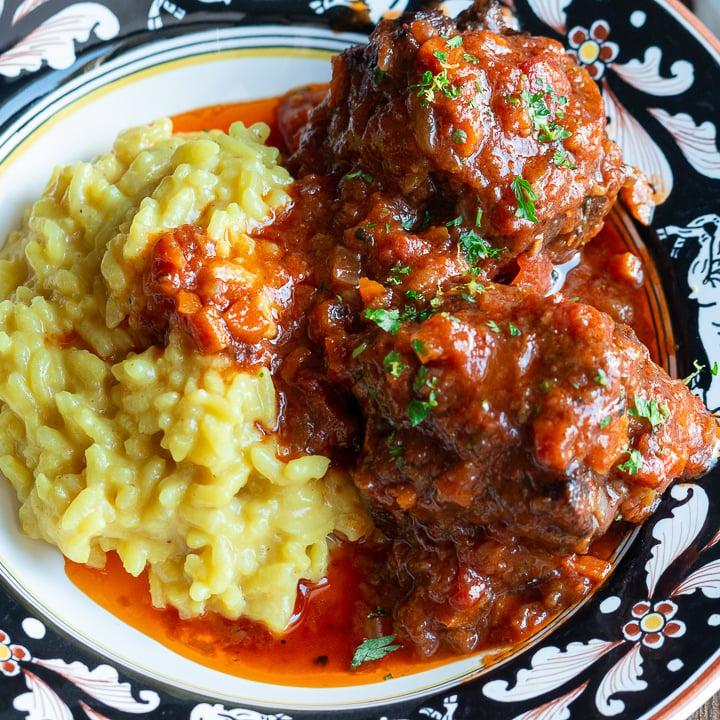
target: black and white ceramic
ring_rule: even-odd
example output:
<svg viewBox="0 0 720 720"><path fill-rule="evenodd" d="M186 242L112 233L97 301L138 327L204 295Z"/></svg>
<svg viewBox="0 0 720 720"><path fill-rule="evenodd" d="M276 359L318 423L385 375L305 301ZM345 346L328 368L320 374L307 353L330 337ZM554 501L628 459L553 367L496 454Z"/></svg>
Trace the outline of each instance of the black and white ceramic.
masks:
<svg viewBox="0 0 720 720"><path fill-rule="evenodd" d="M288 688L245 681L198 666L150 640L93 604L68 581L56 549L20 535L12 490L0 483L0 720L118 720L156 718L199 720L570 720L683 718L720 686L720 468L699 482L673 485L659 510L621 548L613 575L587 602L500 663L485 667L482 656L466 658L431 671L374 684L336 688ZM103 0L95 2L47 0L0 1L0 236L16 226L29 202L40 193L53 166L105 151L121 128L209 104L270 96L307 82L329 79L329 57L351 43L362 42L376 21L414 7L414 0ZM560 39L597 80L605 97L611 135L623 146L626 158L650 176L662 196L651 229L624 228L636 251L653 260L665 294L649 298L662 343L664 365L680 377L692 376L690 386L714 412L720 410L720 156L718 145L720 110L720 45L676 0L515 0L513 6L522 28ZM451 15L464 8L468 0L446 0Z"/></svg>

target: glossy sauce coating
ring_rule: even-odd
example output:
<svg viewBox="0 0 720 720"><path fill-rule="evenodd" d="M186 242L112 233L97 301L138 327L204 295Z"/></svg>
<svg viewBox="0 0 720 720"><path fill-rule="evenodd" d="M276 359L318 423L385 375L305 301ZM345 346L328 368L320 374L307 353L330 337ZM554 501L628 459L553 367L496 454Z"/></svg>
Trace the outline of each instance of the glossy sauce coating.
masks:
<svg viewBox="0 0 720 720"><path fill-rule="evenodd" d="M298 603L298 622L284 638L273 638L264 629L243 620L233 622L213 617L179 621L175 611L152 609L144 578L131 579L113 559L103 571L68 564L69 577L90 596L132 625L193 660L228 673L253 679L308 686L368 682L423 669L431 665L405 648L348 676L348 670L353 651L364 637L385 635L393 629L382 606L392 600L377 587L386 559L385 550L367 545L341 546L334 553L328 581L315 588L301 588ZM601 234L585 253L579 267L570 274L567 287L586 302L609 297L615 298L613 312L632 322L641 337L652 345L654 338L649 321L650 313L636 272L602 273L601 268L635 266L626 256L629 251L620 237ZM330 328L342 315L344 282L350 289L358 280L359 264L342 248L331 249L331 240L319 238L317 254L329 257L329 274L335 284L331 296L316 304L312 323ZM210 117L214 126L219 117L228 123L236 119L265 120L274 126L275 100L203 109L176 119L181 130L204 129ZM624 528L617 526L615 532L596 543L587 559L565 560L566 567L586 563L577 577L590 579L575 598L582 597L607 570L606 560ZM520 614L518 600L510 598L495 613L506 613L516 618L506 630L493 636L493 642L516 642L549 618L547 613L533 611L532 603ZM298 392L298 375L311 388L314 369L302 361L310 352L310 345L301 343L286 355L281 368L280 389L285 384L286 397ZM338 410L338 424L344 428L323 444L337 447L337 435L344 435L348 446L356 433L344 410ZM285 426L286 435L299 449L308 447L307 422L301 422L302 433ZM286 220L286 226L307 224L301 213ZM434 656L432 665L451 658L446 652ZM366 282L365 295L371 297L374 287ZM402 218L401 214L387 220L399 224ZM312 196L322 201L322 187ZM603 277L602 281L587 282L587 277ZM315 388L323 384L320 378L315 379Z"/></svg>

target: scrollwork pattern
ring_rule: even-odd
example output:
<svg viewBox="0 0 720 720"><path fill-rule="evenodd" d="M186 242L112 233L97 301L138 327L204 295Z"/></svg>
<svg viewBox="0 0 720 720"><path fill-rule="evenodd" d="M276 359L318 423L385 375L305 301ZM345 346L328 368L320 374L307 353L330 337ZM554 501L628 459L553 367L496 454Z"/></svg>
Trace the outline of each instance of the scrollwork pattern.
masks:
<svg viewBox="0 0 720 720"><path fill-rule="evenodd" d="M585 720L589 706L596 717L615 717L625 713L629 699L656 690L648 665L662 662L671 674L684 666L680 648L689 635L686 598L697 593L713 601L720 597L720 559L704 559L720 540L720 530L704 545L699 544L711 511L707 492L700 485L678 485L672 489L673 510L650 524L648 534L653 544L641 569L646 589L632 598L614 594L596 598L597 614L605 619L608 636L583 635L580 629L562 644L551 636L506 667L482 676L461 691L416 702L411 712L370 709L366 717L376 720L466 720L483 700L492 703L495 713L514 720ZM658 203L667 202L675 188L674 164L666 156L668 141L676 146L689 167L708 180L720 180L720 158L716 122L695 117L692 105L682 112L660 106L663 99L680 97L696 88L699 73L693 56L682 57L652 41L634 50L631 58L622 43L623 29L602 17L603 3L589 3L583 21L568 20L580 0L524 0L537 19L563 38L567 47L599 82L608 110L610 134L623 146L627 160L644 170L654 183ZM12 708L22 720L110 720L118 715L159 718L167 697L158 690L122 679L118 670L105 662L94 664L72 657L73 645L66 643L67 657L43 657L45 625L33 617L35 632L22 637L21 625L11 631L0 624L0 696L12 689ZM24 0L15 3L0 1L0 22L11 28L29 28L21 39L0 46L0 75L8 84L41 71L66 70L78 61L87 42L109 42L127 33L117 2L68 2L63 5L52 0ZM710 212L658 229L659 237L672 243L671 252L675 256L692 246L695 257L688 270L689 299L697 301L700 335L709 355L720 346L717 317L720 293L720 214ZM238 0L143 0L131 4L144 29L154 32L188 20L197 5L240 10L252 16L252 3ZM409 8L413 0L299 0L306 17L324 24L336 10L359 11L371 24ZM267 712L194 698L184 704L187 720L297 720L302 713ZM652 132L620 99L622 87L631 87L647 96L645 111L658 125ZM691 385L713 410L720 410L720 376L706 374L701 384L692 379ZM668 579L684 555L693 548L699 561L673 585ZM648 17L644 10L636 9L627 15L633 27L642 28ZM703 620L709 628L720 626L720 615L714 613ZM456 13L466 0L446 0ZM73 703L64 692L72 687Z"/></svg>

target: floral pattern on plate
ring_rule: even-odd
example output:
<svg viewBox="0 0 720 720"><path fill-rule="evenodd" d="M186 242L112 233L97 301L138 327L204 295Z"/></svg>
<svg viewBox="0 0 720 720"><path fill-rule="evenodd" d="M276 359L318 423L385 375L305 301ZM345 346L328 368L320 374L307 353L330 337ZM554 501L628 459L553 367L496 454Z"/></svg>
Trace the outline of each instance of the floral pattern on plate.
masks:
<svg viewBox="0 0 720 720"><path fill-rule="evenodd" d="M8 590L0 607L0 717L30 720L117 719L130 717L185 718L192 720L293 720L322 717L386 720L468 720L479 716L501 720L557 720L652 717L661 713L671 697L690 689L720 661L720 615L714 603L720 596L720 490L713 487L720 474L716 469L701 485L676 484L655 516L640 530L610 579L585 606L536 644L459 687L422 697L399 698L383 707L302 711L246 707L151 682L130 668L115 667L47 622ZM678 299L674 320L681 336L680 360L691 387L716 411L720 408L720 338L717 317L720 294L720 162L717 133L718 101L703 90L720 85L719 50L705 43L676 6L653 0L611 4L580 0L516 0L512 5L524 28L560 38L600 84L606 103L612 136L624 147L627 159L652 177L660 204L647 242L652 244L671 297ZM46 92L93 62L137 44L200 26L297 22L302 25L363 28L420 4L414 0L262 0L106 0L102 2L63 2L56 0L0 2L0 127ZM469 4L464 0L449 0L443 4L453 14Z"/></svg>

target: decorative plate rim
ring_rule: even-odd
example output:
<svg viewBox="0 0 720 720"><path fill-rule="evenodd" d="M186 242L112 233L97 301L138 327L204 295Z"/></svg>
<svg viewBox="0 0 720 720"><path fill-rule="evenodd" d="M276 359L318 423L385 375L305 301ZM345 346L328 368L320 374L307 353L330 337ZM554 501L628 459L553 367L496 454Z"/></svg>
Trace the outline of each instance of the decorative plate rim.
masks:
<svg viewBox="0 0 720 720"><path fill-rule="evenodd" d="M378 708L396 709L404 715L415 717L431 717L440 720L453 720L460 717L471 717L472 709L458 701L458 695L465 695L468 701L488 696L484 689L490 682L483 676L454 688L434 688L431 695L424 691L416 695L385 699L363 708L371 710L376 718ZM677 686L675 690L654 704L644 708L641 714L629 715L623 713L623 709L617 712L618 717L639 717L660 720L678 716L674 714L679 711L688 712L698 706L720 687L720 646L715 652L706 658L689 677L685 682ZM699 44L712 55L716 66L720 67L720 42L677 0L647 0L647 4L652 4L666 11L693 34ZM257 720L264 718L282 720L290 720L290 716L284 714L268 715L258 711L242 708L230 709L211 706L203 700L210 699L203 695L187 700L183 700L192 720L200 720L206 718L220 717L221 712L228 713L224 717L250 718ZM667 513L679 512L693 502L693 497L698 497L706 492L700 485L682 484L673 487L684 489L677 492L685 492L684 488L689 488L685 497L681 498L675 497L676 503L669 511L664 503L666 513L653 518L652 522L646 524L643 528L644 539L637 539L632 549L646 541L653 530L663 523L668 517ZM137 44L137 38L129 37L110 39L113 47L108 62L127 55L133 58L133 53L149 53L149 48L156 43L171 46L175 40L168 38L153 39ZM0 107L0 154L4 153L5 144L9 141L12 132L33 132L32 128L22 128L22 119L18 116L3 118L3 111ZM545 13L546 17L551 18L553 13L563 12L575 2L575 0L528 0L524 3L537 13ZM565 717L561 714L567 711L573 717L571 704L580 696L576 696L562 702L556 702L554 706L556 715L540 715L541 705L515 716L518 720L545 717ZM299 34L304 37L323 32L313 28L303 27L301 31L287 26L282 30L290 38ZM298 717L305 716L307 712L318 713L337 712L334 706L326 709L318 707L298 708L293 707L290 712L299 711ZM697 584L696 590L715 592L715 587L720 588L720 570L717 577L713 576L712 581L705 585ZM63 92L76 88L81 91L83 84L81 75L71 75ZM517 667L509 676L514 674L516 685L523 671L531 672L521 660L513 657L513 662ZM539 649L532 645L520 654L524 660L530 660L544 648ZM672 237L672 232L667 231L668 227L656 226L662 241ZM81 707L86 717L103 718L97 712L93 715L81 705L73 706L73 711L79 712ZM264 25L252 25L252 30L261 35L264 28L277 28L282 26ZM75 68L79 72L85 58L82 52L78 52ZM128 676L135 677L135 685L140 678L135 668L126 668ZM20 702L21 707L15 706L20 712L27 711L27 719L33 720L32 713ZM2 635L4 634L2 622L7 618L0 613L0 646L3 642ZM25 110L37 103L43 104L43 98L36 99L26 105ZM624 700L628 698L630 692L639 692L638 687L625 690ZM142 690L139 695L141 703L150 696L142 694L153 691ZM688 222L672 225L675 229L689 227ZM96 661L102 658L91 652L88 656ZM7 579L3 578L1 585L13 585ZM259 708L268 707L256 702L250 704ZM92 58L88 61L90 68L98 60ZM234 0L219 0L227 6ZM240 702L240 700L227 696L230 702ZM128 710L123 708L125 712L136 712L141 715L140 710ZM607 711L603 716L611 716L617 713ZM196 35L211 31L196 30ZM74 3L88 5L101 5L98 3ZM508 706L494 706L506 711ZM28 6L32 4L26 1L19 6ZM116 678L116 685L123 686L122 682ZM513 711L501 715L509 718ZM635 682L640 682L640 675L636 676ZM133 696L133 689L128 689L129 695ZM35 0L35 4L40 5L44 2ZM159 5L158 0L153 0L153 4ZM142 707L134 697L138 708ZM40 691L31 689L30 694ZM720 517L715 524L720 526ZM0 54L0 67L2 63L2 54ZM364 36L357 34L353 35L358 38ZM422 708L416 703L421 700ZM91 77L91 69L86 77ZM4 680L0 674L0 684ZM178 689L170 687L171 692ZM637 7L643 2L636 2ZM717 467L713 474L718 474ZM707 510L705 517L711 512ZM288 46L300 47L294 44ZM390 720L396 720L394 715ZM703 510L696 510L701 514ZM360 712L357 708L353 712ZM543 696L541 692L537 697ZM699 528L698 535L702 532ZM84 668L88 670L89 665ZM522 4L519 0L518 5Z"/></svg>

